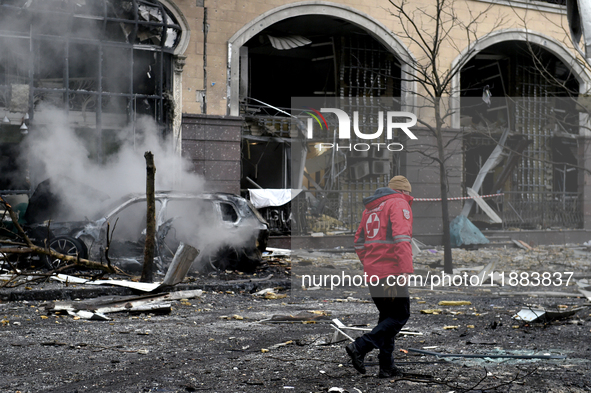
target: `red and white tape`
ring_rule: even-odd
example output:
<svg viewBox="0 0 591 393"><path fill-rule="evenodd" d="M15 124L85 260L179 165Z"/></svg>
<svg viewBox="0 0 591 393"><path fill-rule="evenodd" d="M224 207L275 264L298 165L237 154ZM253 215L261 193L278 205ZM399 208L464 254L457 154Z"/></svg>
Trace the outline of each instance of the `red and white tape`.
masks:
<svg viewBox="0 0 591 393"><path fill-rule="evenodd" d="M414 198L413 201L440 201L443 199L439 198ZM470 196L466 197L457 197L447 198L448 201L465 200L470 199L474 199L474 197L468 197ZM482 195L481 198L486 198L490 197L503 196L504 194L505 193L500 193L498 194Z"/></svg>

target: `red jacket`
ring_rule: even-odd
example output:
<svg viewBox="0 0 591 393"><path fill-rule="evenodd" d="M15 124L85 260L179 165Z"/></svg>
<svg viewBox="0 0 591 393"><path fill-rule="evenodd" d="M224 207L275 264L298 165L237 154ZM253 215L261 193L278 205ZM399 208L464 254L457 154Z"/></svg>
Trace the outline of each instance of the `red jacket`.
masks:
<svg viewBox="0 0 591 393"><path fill-rule="evenodd" d="M370 277L374 275L381 279L391 275L398 275L406 273L413 273L412 252L411 242L413 217L411 208L413 197L394 191L389 188L385 187L377 189L374 195L363 199L365 207L360 225L355 236L355 249L364 267L365 273Z"/></svg>

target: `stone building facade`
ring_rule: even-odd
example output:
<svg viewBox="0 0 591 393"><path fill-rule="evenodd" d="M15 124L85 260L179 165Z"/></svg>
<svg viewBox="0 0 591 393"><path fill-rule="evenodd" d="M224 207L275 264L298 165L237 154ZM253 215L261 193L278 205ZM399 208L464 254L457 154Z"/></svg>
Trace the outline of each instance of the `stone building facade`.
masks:
<svg viewBox="0 0 591 393"><path fill-rule="evenodd" d="M415 111L427 91L415 78L428 62L419 35L407 21L403 24L390 2L377 0L307 1L269 0L159 0L162 11L140 0L122 1L119 13L94 15L106 24L125 23L143 25L136 30L154 36L166 31L175 35L175 42L168 47L153 39L149 44L158 46L162 59L157 63L166 87L142 93L161 110L154 115L171 136L177 153L192 161L194 172L203 175L210 190L237 193L256 184L264 188L292 188L290 141L295 134L288 115L292 97L369 97L392 96L399 99L399 110ZM446 36L436 60L437 71L442 75L455 67L444 100L446 108L452 108L443 128L448 156L448 197L463 197L507 128L508 146L501 160L484 179L480 194L506 192L505 199L495 206L515 227L544 229L553 227L591 228L589 132L583 127L585 115L578 112L562 123L554 121L549 132L543 124L529 129L524 124L550 122L547 118L518 117L515 100L479 110L461 103L467 98L481 105L485 92L494 98L517 97L525 103L527 97L545 98L544 108L557 105L553 100L560 98L574 104L591 89L591 76L570 44L565 5L533 0L494 1L458 0L444 8L456 25ZM354 186L328 186L326 162L313 171L307 170L302 186L310 190L324 188L337 205L359 205L360 198L394 174L405 174L413 185L413 195L420 198L441 198L437 165L417 152L433 147L434 139L425 128L417 127L418 141L405 140L406 151L384 156L358 156L349 161L346 173L357 181ZM436 236L441 233L440 204L436 201L415 204L415 231ZM542 204L562 206L554 217L526 216L520 213ZM433 12L436 1L422 0L407 3L405 11L410 15ZM338 219L354 227L357 209L336 212ZM450 202L451 218L461 213L463 202ZM425 19L419 29L427 36L435 30ZM155 14L145 19L132 13L134 9ZM417 115L428 122L433 113L423 110ZM514 158L511 164L511 153L524 153L532 159ZM24 7L24 2L14 1L11 7ZM148 41L137 41L134 51ZM99 1L109 7L112 0ZM133 100L131 92L123 91ZM108 122L106 117L96 121Z"/></svg>

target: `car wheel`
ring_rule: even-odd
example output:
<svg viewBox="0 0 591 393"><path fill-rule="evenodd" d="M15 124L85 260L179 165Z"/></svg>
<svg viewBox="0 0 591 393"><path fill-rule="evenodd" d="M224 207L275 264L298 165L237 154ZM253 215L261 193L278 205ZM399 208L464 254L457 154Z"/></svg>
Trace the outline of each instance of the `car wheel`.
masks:
<svg viewBox="0 0 591 393"><path fill-rule="evenodd" d="M210 267L214 270L225 270L229 269L232 270L236 268L238 264L239 260L239 255L237 251L234 247L229 246L225 246L220 249L214 254L208 257Z"/></svg>
<svg viewBox="0 0 591 393"><path fill-rule="evenodd" d="M79 256L79 258L83 259L87 258L87 250L85 244L80 240L69 236L65 236L57 236L51 239L48 245L49 249L67 256L72 256L74 257ZM45 258L45 263L48 269L53 270L60 268L69 264L68 262L47 256Z"/></svg>

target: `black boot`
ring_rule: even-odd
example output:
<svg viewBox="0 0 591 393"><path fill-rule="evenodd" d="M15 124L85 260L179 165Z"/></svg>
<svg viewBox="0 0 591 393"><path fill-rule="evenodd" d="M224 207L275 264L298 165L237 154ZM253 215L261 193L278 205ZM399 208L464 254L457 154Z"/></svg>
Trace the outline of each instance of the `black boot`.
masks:
<svg viewBox="0 0 591 393"><path fill-rule="evenodd" d="M389 368L384 368L380 366L378 377L381 378L388 378L402 376L403 374L401 370L394 365L393 365Z"/></svg>
<svg viewBox="0 0 591 393"><path fill-rule="evenodd" d="M395 366L391 355L384 358L378 355L379 365L379 371L378 378L387 378L399 376L402 376L402 371Z"/></svg>
<svg viewBox="0 0 591 393"><path fill-rule="evenodd" d="M366 373L364 362L364 358L365 354L361 354L357 349L355 343L351 343L346 346L346 353L350 356L353 366L359 373L364 374Z"/></svg>

